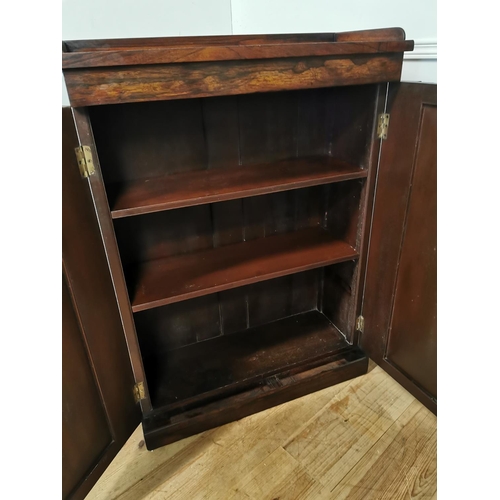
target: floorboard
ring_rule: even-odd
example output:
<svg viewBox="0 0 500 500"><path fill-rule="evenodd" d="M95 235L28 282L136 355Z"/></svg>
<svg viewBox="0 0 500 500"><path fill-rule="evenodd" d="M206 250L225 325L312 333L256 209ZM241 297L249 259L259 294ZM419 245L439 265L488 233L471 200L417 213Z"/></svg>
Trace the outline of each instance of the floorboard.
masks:
<svg viewBox="0 0 500 500"><path fill-rule="evenodd" d="M416 499L420 500L436 498L436 417L380 368L371 362L371 369L366 375L279 406L150 452L144 446L142 427L138 428L90 493L86 500L241 499L350 499Z"/></svg>

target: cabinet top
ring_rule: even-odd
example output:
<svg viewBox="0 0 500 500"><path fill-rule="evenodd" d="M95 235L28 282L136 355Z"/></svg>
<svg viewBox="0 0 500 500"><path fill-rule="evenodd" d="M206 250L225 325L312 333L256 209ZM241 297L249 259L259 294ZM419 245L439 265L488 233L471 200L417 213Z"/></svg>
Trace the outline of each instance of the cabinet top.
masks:
<svg viewBox="0 0 500 500"><path fill-rule="evenodd" d="M290 34L272 35L243 35L179 37L112 39L63 41L62 65L63 69L159 64L281 58L388 53L409 51L413 50L414 42L405 40L405 32L401 27L337 33Z"/></svg>
<svg viewBox="0 0 500 500"><path fill-rule="evenodd" d="M337 33L186 37L71 41L63 42L62 66L71 105L75 107L241 94L387 82L400 80L403 52L413 50L413 41L407 41L401 28L382 29Z"/></svg>

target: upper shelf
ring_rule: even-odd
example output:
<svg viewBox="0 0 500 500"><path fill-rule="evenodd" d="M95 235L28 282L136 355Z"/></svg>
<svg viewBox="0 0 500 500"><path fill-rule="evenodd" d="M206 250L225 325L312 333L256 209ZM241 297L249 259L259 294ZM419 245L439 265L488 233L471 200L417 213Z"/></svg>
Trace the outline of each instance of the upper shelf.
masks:
<svg viewBox="0 0 500 500"><path fill-rule="evenodd" d="M294 35L269 35L169 38L69 41L63 43L62 65L72 106L79 106L237 94L255 92L370 83L399 80L401 72L403 52L413 50L413 41L406 41L404 32L400 27L356 32Z"/></svg>
<svg viewBox="0 0 500 500"><path fill-rule="evenodd" d="M118 185L111 186L111 213L113 218L117 218L160 211L259 195L366 177L368 171L345 162L328 157L319 156L284 160L269 164L188 172L152 179L145 179Z"/></svg>

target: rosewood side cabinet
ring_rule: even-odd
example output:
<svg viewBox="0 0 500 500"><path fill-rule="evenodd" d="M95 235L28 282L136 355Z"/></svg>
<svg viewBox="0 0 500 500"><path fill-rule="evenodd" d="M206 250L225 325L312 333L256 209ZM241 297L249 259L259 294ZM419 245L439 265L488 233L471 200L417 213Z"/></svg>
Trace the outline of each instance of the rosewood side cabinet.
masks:
<svg viewBox="0 0 500 500"><path fill-rule="evenodd" d="M414 47L400 28L343 33L69 41L63 43L62 65L71 107L63 109L63 490L64 498L83 498L141 420L148 449L152 449L366 373L369 356L435 412L436 399L436 85L400 84L403 54Z"/></svg>

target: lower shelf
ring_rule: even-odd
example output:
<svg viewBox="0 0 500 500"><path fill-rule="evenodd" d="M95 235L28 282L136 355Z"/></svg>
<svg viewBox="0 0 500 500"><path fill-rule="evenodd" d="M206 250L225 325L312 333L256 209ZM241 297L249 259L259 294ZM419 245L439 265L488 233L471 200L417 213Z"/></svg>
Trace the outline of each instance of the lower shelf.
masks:
<svg viewBox="0 0 500 500"><path fill-rule="evenodd" d="M146 358L145 362L149 388L154 410L144 421L144 431L149 449L154 448L221 424L225 423L353 377L366 372L367 360L361 352L347 343L344 337L321 312L314 310L246 330L242 332L216 338Z"/></svg>

